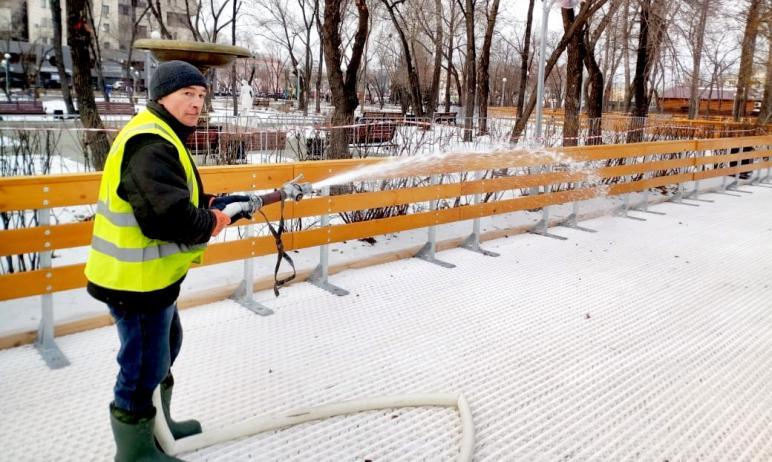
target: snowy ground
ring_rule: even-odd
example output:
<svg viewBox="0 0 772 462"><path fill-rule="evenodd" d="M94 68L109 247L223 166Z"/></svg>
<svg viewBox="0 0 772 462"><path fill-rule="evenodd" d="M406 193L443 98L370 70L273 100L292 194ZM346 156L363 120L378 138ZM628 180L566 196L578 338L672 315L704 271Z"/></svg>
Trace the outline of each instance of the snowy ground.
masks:
<svg viewBox="0 0 772 462"><path fill-rule="evenodd" d="M550 231L569 237L565 242L527 234L487 242L483 246L502 255L491 258L459 248L438 253L438 258L458 266L449 270L414 258L336 274L330 281L352 292L340 298L303 282L284 289L278 299L268 290L255 298L276 311L273 316L259 317L229 300L181 312L187 336L176 367L175 416L199 418L209 429L258 415L366 397L421 392L463 392L470 402L476 431L475 460L600 460L703 460L772 461L772 394L768 393L772 377L772 290L769 282L772 248L772 188L743 186L754 194L703 196L716 202L693 207L666 202L652 208L667 215L631 213L648 221L605 216L581 223L597 234L556 227ZM18 461L56 460L61 461L110 460L114 451L107 418L118 342L112 326L57 339L72 364L62 370L48 370L31 345L0 352L0 411L4 416L0 439L4 459ZM185 460L235 461L452 460L458 449L460 425L456 412L447 409L416 408L360 413L263 434L184 455Z"/></svg>

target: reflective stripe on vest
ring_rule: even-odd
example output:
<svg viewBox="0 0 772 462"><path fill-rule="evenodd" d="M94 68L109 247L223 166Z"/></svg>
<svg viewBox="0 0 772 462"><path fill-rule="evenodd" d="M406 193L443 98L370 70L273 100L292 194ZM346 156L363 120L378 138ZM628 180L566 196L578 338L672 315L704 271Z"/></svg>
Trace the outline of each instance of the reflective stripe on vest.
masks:
<svg viewBox="0 0 772 462"><path fill-rule="evenodd" d="M110 242L93 235L91 244L92 248L123 262L142 262L154 260L166 257L183 252L189 252L203 249L207 246L204 244L192 246L174 243L168 243L136 249L128 248L120 248Z"/></svg>
<svg viewBox="0 0 772 462"><path fill-rule="evenodd" d="M191 203L194 207L198 206L199 193L192 158L182 141L164 121L145 109L131 119L116 137L106 160L100 188L91 247L85 271L88 280L100 286L110 289L143 292L158 290L167 287L184 276L193 262L199 262L206 245L187 245L148 238L142 232L130 204L118 195L125 144L134 136L141 134L153 134L166 140L177 148L179 160L184 170Z"/></svg>

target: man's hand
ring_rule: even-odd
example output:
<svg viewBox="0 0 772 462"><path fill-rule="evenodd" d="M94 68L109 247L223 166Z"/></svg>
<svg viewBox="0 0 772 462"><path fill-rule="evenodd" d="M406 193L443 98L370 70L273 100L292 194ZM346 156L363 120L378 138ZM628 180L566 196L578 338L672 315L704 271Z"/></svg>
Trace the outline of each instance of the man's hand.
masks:
<svg viewBox="0 0 772 462"><path fill-rule="evenodd" d="M212 212L215 218L215 223L212 232L211 236L217 236L227 225L231 223L231 217L226 215L218 209L211 209Z"/></svg>
<svg viewBox="0 0 772 462"><path fill-rule="evenodd" d="M227 195L223 196L213 197L210 201L209 208L221 211L225 209L229 204L239 202L239 203L250 202L250 196L242 195ZM251 216L248 212L243 211L236 214L231 217L231 222L235 222L241 219L251 220Z"/></svg>

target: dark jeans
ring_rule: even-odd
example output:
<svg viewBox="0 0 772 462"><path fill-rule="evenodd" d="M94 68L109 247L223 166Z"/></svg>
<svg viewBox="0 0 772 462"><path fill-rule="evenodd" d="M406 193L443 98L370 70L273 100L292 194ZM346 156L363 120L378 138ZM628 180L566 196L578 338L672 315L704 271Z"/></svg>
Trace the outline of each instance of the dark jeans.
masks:
<svg viewBox="0 0 772 462"><path fill-rule="evenodd" d="M176 305L175 303L163 309L144 312L141 308L133 309L120 308L108 305L116 324L121 345L117 358L120 368L114 389L116 407L138 414L146 414L152 410L152 392L168 374L180 350L182 339L182 330Z"/></svg>

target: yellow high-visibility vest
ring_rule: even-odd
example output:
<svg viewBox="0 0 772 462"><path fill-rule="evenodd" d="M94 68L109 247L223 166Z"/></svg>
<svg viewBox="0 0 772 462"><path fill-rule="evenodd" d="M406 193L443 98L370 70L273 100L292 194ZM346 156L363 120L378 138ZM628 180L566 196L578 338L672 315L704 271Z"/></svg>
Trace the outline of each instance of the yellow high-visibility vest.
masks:
<svg viewBox="0 0 772 462"><path fill-rule="evenodd" d="M93 230L92 242L85 270L86 279L97 285L109 289L140 292L147 292L162 289L172 284L184 276L193 262L200 263L206 244L192 246L148 238L142 233L130 204L118 195L121 173L121 168L126 142L135 135L152 134L160 136L174 145L185 172L192 205L198 207L199 193L192 160L184 144L167 123L147 110L143 110L129 121L117 136L107 157L101 181Z"/></svg>

